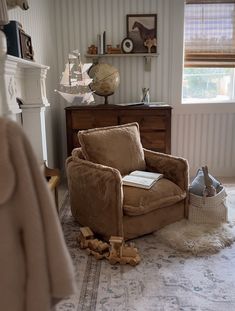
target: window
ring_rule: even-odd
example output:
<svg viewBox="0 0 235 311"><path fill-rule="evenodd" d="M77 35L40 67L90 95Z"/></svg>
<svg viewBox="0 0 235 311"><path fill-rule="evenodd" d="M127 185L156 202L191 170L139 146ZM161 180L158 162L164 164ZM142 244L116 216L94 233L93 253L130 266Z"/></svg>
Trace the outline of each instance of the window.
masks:
<svg viewBox="0 0 235 311"><path fill-rule="evenodd" d="M220 1L212 0L187 0L185 7L185 17L184 46L185 56L183 80L183 103L204 102L235 102L235 0Z"/></svg>

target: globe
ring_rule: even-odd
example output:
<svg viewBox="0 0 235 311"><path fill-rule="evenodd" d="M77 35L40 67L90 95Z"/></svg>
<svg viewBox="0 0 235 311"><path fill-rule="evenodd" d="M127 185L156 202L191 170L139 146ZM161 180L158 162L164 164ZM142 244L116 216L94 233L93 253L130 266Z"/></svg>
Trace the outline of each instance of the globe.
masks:
<svg viewBox="0 0 235 311"><path fill-rule="evenodd" d="M108 104L108 96L112 95L115 91L119 85L120 81L120 76L118 70L113 66L109 64L103 63L93 65L89 71L89 75L93 80L93 81L90 85L91 90L96 94L100 96L104 96L105 98L105 104Z"/></svg>

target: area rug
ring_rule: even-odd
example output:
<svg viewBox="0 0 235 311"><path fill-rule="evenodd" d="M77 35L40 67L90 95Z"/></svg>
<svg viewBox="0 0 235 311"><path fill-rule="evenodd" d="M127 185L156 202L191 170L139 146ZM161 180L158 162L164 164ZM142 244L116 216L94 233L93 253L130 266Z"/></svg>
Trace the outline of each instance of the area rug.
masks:
<svg viewBox="0 0 235 311"><path fill-rule="evenodd" d="M228 186L227 191L226 191L228 195L226 199L226 204L228 208L228 223L222 224L213 225L205 224L195 224L185 219L170 225L169 225L155 233L156 238L160 241L164 243L177 250L184 252L190 252L195 255L200 254L216 253L221 249L232 244L235 240L235 190L230 190Z"/></svg>
<svg viewBox="0 0 235 311"><path fill-rule="evenodd" d="M122 266L118 265L112 266L106 260L98 261L93 257L87 255L85 251L79 249L76 240L79 229L78 225L71 216L69 205L68 195L66 194L62 207L61 220L67 244L75 266L77 285L77 293L57 305L56 311L181 311L235 311L235 243L214 254L203 254L193 255L188 252L183 252L176 250L162 242L156 235L152 234L136 239L135 243L139 250L141 257L141 263L135 267L127 265ZM235 189L230 188L233 193L235 197ZM228 194L233 203L234 198Z"/></svg>

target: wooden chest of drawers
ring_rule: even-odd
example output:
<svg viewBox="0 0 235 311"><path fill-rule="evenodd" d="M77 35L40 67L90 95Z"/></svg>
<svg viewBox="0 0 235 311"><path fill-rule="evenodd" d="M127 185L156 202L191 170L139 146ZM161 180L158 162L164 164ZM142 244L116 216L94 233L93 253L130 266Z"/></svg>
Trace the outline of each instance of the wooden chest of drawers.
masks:
<svg viewBox="0 0 235 311"><path fill-rule="evenodd" d="M124 124L132 122L138 122L140 127L141 140L144 147L148 149L165 153L171 153L171 106L156 106L152 107L144 105L142 106L129 106L102 105L98 106L73 106L65 108L66 112L67 145L67 151L69 156L74 148L79 146L77 135L78 130Z"/></svg>

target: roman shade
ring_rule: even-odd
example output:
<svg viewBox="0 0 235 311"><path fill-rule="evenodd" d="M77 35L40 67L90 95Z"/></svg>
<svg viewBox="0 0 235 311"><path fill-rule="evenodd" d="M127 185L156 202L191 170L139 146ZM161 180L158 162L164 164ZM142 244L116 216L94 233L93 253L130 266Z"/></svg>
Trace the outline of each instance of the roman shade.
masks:
<svg viewBox="0 0 235 311"><path fill-rule="evenodd" d="M235 0L219 1L213 0L187 0L185 7L185 27L184 31L185 53L185 67L235 67Z"/></svg>

